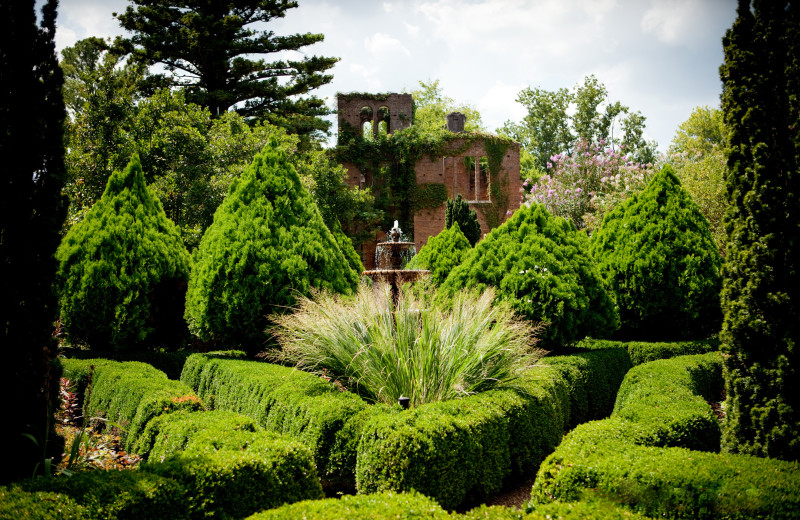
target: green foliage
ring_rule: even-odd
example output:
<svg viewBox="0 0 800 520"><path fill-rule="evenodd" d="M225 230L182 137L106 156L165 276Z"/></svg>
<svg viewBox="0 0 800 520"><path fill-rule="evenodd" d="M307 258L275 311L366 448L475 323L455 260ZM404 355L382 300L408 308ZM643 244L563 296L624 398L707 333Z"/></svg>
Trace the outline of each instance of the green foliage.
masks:
<svg viewBox="0 0 800 520"><path fill-rule="evenodd" d="M0 339L6 358L0 369L0 376L18 396L9 402L0 439L13 455L0 466L0 483L32 474L37 464L60 454L61 448L53 432L52 412L58 389L58 367L52 360L57 350L52 333L57 314L56 298L52 288L56 267L53 255L58 245L59 234L66 212L66 201L62 194L65 178L63 139L64 107L61 89L64 81L54 53L57 1L39 2L42 10L39 26L32 1L3 2L0 9L0 162L2 169L0 176Z"/></svg>
<svg viewBox="0 0 800 520"><path fill-rule="evenodd" d="M138 156L134 155L123 172L116 171L110 178L103 196L82 221L69 231L56 252L62 321L70 341L87 344L96 350L123 350L149 345L175 346L185 338L185 327L181 315L181 306L191 261L175 226L166 216L160 203L146 187Z"/></svg>
<svg viewBox="0 0 800 520"><path fill-rule="evenodd" d="M118 49L100 38L91 37L78 41L74 46L63 49L60 65L65 77L64 96L70 115L65 128L67 179L65 191L70 200L68 226L80 221L102 195L109 178L115 169L123 169L134 151L134 144L128 130L133 123L137 103L140 99L139 86L146 72L145 67L125 61Z"/></svg>
<svg viewBox="0 0 800 520"><path fill-rule="evenodd" d="M622 203L606 216L602 225L591 237L591 251L597 262L598 270L616 296L621 322L620 336L632 339L671 339L707 337L718 330L720 319L719 299L721 259L711 237L707 222L680 183L670 166L666 165L654 176L645 190Z"/></svg>
<svg viewBox="0 0 800 520"><path fill-rule="evenodd" d="M593 259L588 255L588 241L563 219L551 216L542 206L534 204L531 208L524 206L500 227L493 231L473 249L444 282L441 289L448 295L464 287L483 291L488 285L497 288L498 299L510 301L515 311L532 321L550 323L542 336L548 346L558 346L578 340L587 335L602 337L617 329L618 319L613 302L596 270Z"/></svg>
<svg viewBox="0 0 800 520"><path fill-rule="evenodd" d="M598 340L586 338L575 345L580 348L590 349L623 348L627 350L633 365L638 365L652 361L686 355L703 354L710 352L717 351L720 343L717 339L690 341L656 342L632 341Z"/></svg>
<svg viewBox="0 0 800 520"><path fill-rule="evenodd" d="M443 92L438 79L419 82L418 88L409 92L413 98L414 105L413 124L424 134L435 134L445 127L447 115L453 112L459 112L466 115L465 132L486 132L481 116L477 109L473 105L462 103L457 103Z"/></svg>
<svg viewBox="0 0 800 520"><path fill-rule="evenodd" d="M574 145L582 140L594 144L602 141L616 150L623 148L636 163L652 163L655 157L656 143L645 141L643 137L646 118L639 112L632 112L618 101L614 103L607 102L607 89L591 74L584 79L583 85L575 85L571 91L565 88L554 91L527 87L518 94L517 101L529 111L520 123L506 121L503 127L497 130L500 134L513 137L534 158L537 168L543 171L551 157L561 154L572 155ZM605 103L604 113L599 113L599 107Z"/></svg>
<svg viewBox="0 0 800 520"><path fill-rule="evenodd" d="M461 231L468 241L472 248L481 238L481 229L476 212L466 203L460 193L456 199L447 200L445 215L445 228L448 229L456 222L459 226Z"/></svg>
<svg viewBox="0 0 800 520"><path fill-rule="evenodd" d="M796 5L788 2L755 2L752 9L749 1L740 1L737 20L724 38L725 63L719 71L723 82L722 112L729 132L727 191L731 207L726 216L727 251L722 298L724 319L721 336L722 349L726 354L726 385L729 412L723 433L723 446L726 450L794 461L800 460L800 382L798 353L800 304L797 236L800 232L800 98L800 21Z"/></svg>
<svg viewBox="0 0 800 520"><path fill-rule="evenodd" d="M319 475L326 487L354 489L354 474L357 440L360 434L359 414L367 409L366 404L354 394L341 392L336 386L313 375L286 367L258 362L223 358L216 355L195 354L187 360L181 379L194 389L210 408L235 412L248 416L268 431L287 434L301 441L312 450Z"/></svg>
<svg viewBox="0 0 800 520"><path fill-rule="evenodd" d="M87 510L68 496L60 493L42 492L26 492L15 486L10 488L0 488L0 518L6 519L23 518L34 520L85 520L90 517Z"/></svg>
<svg viewBox="0 0 800 520"><path fill-rule="evenodd" d="M637 445L631 440L637 429L636 424L616 418L582 424L568 434L556 450L541 466L532 490L533 503L542 503L584 501L595 497L610 500L652 518L695 519L727 518L736 519L763 518L786 519L795 518L800 512L800 479L796 464L741 455L709 453L678 448L660 448Z"/></svg>
<svg viewBox="0 0 800 520"><path fill-rule="evenodd" d="M151 81L165 86L185 88L189 100L207 108L217 116L234 106L241 115L281 126L291 133L316 138L327 130L330 123L319 118L330 113L323 100L308 94L332 80L332 75L324 73L335 65L339 58L311 56L296 60L251 59L257 55L276 56L289 51L297 51L324 39L324 35L311 33L277 36L270 29L254 29L251 24L268 22L284 17L288 9L296 7L297 3L272 0L246 0L222 7L180 0L153 3L145 0L134 0L124 13L117 15L121 25L133 34L127 43L132 49L135 58L148 65L163 64L170 73L152 76Z"/></svg>
<svg viewBox="0 0 800 520"><path fill-rule="evenodd" d="M434 209L439 207L447 202L447 190L445 185L440 183L417 184L413 194L414 199L413 204L416 209Z"/></svg>
<svg viewBox="0 0 800 520"><path fill-rule="evenodd" d="M293 520L298 518L315 519L368 518L375 520L385 520L401 518L412 519L446 520L451 516L439 506L435 500L415 492L405 493L393 493L389 492L369 495L346 495L339 498L332 498L316 501L305 501L252 515L246 520Z"/></svg>
<svg viewBox="0 0 800 520"><path fill-rule="evenodd" d="M536 330L527 322L517 321L508 304L495 301L493 289L476 296L462 291L446 302L434 301L434 290L401 292L398 302L394 303L388 285L377 288L363 285L354 299L342 299L326 293L318 293L314 299L303 298L294 312L280 316L274 333L282 347L279 360L295 364L300 368L331 378L371 402L396 403L401 396L409 397L412 408L434 401L444 401L484 391L515 379L536 361L536 352L531 348Z"/></svg>
<svg viewBox="0 0 800 520"><path fill-rule="evenodd" d="M412 259L407 266L408 269L426 269L431 271L430 280L437 285L441 285L454 268L461 264L466 255L471 251L471 245L460 229L460 223L456 221L437 235L429 238L427 243Z"/></svg>
<svg viewBox="0 0 800 520"><path fill-rule="evenodd" d="M197 412L191 413L171 414L160 421L153 421L157 441L149 462L140 469L179 481L187 489L186 498L189 504L190 516L206 518L213 515L235 518L240 518L260 510L298 501L322 498L323 494L310 449L300 443L283 436L261 431L245 418L235 414L220 412Z"/></svg>
<svg viewBox="0 0 800 520"><path fill-rule="evenodd" d="M95 418L101 418L107 421L107 426L121 428L120 437L127 451L133 451L140 436L153 418L165 413L181 410L194 410L202 408L202 403L187 385L168 379L164 373L144 363L136 362L119 362L99 360L64 360L64 377L75 381L78 387L78 393L83 396L82 409L85 420L90 421Z"/></svg>
<svg viewBox="0 0 800 520"><path fill-rule="evenodd" d="M492 390L461 399L427 404L406 412L380 415L372 419L362 432L356 468L357 486L360 493L415 490L436 499L444 508L450 509L472 503L479 503L500 490L505 479L519 478L523 471L530 473L559 442L569 420L569 397L566 383L548 368L540 368L517 381L513 390L508 388Z"/></svg>
<svg viewBox="0 0 800 520"><path fill-rule="evenodd" d="M196 262L190 279L186 307L186 316L191 331L203 339L223 342L230 346L260 347L265 339L264 332L268 325L267 315L293 304L296 294L309 294L312 287L343 293L354 291L359 275L351 268L322 219L319 212L286 155L273 144L256 156L251 166L231 186L229 194L215 214L214 223L208 228L196 252Z"/></svg>
<svg viewBox="0 0 800 520"><path fill-rule="evenodd" d="M651 446L677 446L694 450L718 452L720 445L720 425L707 402L716 402L720 400L723 388L722 367L722 358L718 352L653 361L635 367L628 372L620 387L612 416L636 423L642 428L635 439L636 444Z"/></svg>
<svg viewBox="0 0 800 520"><path fill-rule="evenodd" d="M548 356L541 360L541 364L553 367L556 373L567 382L570 399L568 429L590 420L594 420L606 417L613 410L617 392L632 364L627 351L621 347L610 347L605 349L591 350L574 349L568 355Z"/></svg>
<svg viewBox="0 0 800 520"><path fill-rule="evenodd" d="M64 497L69 497L70 502L78 504L87 519L99 519L141 520L151 518L163 518L186 519L191 518L187 513L189 504L186 498L187 489L175 480L139 470L97 470L77 472L70 477L60 476L48 479L31 479L19 483L19 489L38 496L41 492L56 493Z"/></svg>
<svg viewBox="0 0 800 520"><path fill-rule="evenodd" d="M691 195L708 221L715 243L724 257L727 239L722 218L728 206L724 177L726 170L724 151L726 144L726 134L721 109L706 107L695 107L689 118L679 126L669 150L669 161L674 165L676 174L684 187Z"/></svg>

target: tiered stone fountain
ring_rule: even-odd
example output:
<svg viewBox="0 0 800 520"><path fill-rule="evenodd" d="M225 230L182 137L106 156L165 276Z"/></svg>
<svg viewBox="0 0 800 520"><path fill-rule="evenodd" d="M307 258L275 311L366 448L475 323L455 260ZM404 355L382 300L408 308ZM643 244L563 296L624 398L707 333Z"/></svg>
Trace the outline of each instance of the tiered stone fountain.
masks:
<svg viewBox="0 0 800 520"><path fill-rule="evenodd" d="M402 269L402 263L414 246L414 242L400 241L402 232L396 220L394 226L389 232L390 241L377 243L375 255L377 269L364 271L362 274L370 277L373 281L387 283L391 286L392 300L397 303L399 296L399 290L403 283L416 281L430 274L429 270L416 269L414 270Z"/></svg>

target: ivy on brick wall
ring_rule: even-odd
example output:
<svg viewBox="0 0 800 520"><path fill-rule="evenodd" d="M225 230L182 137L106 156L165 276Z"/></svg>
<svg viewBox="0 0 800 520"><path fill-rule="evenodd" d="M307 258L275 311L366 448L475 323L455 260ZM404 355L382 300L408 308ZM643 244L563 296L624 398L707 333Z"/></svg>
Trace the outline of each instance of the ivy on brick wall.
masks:
<svg viewBox="0 0 800 520"><path fill-rule="evenodd" d="M423 132L413 126L371 139L365 139L361 131L344 122L340 122L338 145L334 151L336 161L354 164L363 174L371 176L376 208L384 212L383 222L384 230L389 228L393 220L398 220L401 228L409 235L413 235L413 216L417 210L439 207L447 201L446 187L442 184L417 184L415 166L426 154L433 159L443 156L458 156L466 151L476 140L484 140L488 158L492 203L481 208L490 227L497 227L508 209L507 179L501 180L499 174L504 154L513 141L509 138L479 133L453 133L443 128L435 133ZM458 140L463 142L455 149L451 148L452 143Z"/></svg>

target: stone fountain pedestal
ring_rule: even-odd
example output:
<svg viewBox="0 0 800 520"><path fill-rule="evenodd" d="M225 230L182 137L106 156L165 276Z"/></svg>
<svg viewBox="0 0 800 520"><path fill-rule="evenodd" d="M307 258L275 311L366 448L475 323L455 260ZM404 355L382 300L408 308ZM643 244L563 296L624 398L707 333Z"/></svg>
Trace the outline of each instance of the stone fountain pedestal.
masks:
<svg viewBox="0 0 800 520"><path fill-rule="evenodd" d="M404 283L417 281L429 275L431 271L419 269L413 270L402 269L404 254L414 247L414 242L399 241L402 233L396 220L394 226L389 233L390 241L378 243L376 249L376 263L377 269L364 271L362 274L369 277L376 282L386 283L390 285L393 302L398 304L400 287Z"/></svg>

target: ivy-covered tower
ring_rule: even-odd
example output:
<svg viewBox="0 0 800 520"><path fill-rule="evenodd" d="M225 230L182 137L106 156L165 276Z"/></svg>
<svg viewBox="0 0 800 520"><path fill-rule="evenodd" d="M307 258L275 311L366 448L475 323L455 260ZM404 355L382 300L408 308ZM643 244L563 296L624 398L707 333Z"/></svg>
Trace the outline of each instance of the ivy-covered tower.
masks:
<svg viewBox="0 0 800 520"><path fill-rule="evenodd" d="M724 317L721 339L726 358L727 419L723 429L723 450L790 460L800 460L800 380L798 350L800 343L800 207L800 51L800 4L788 1L755 1L739 0L737 19L724 38L725 61L720 70L723 85L722 108L729 135L727 184L730 207L726 222L728 239L722 298Z"/></svg>

